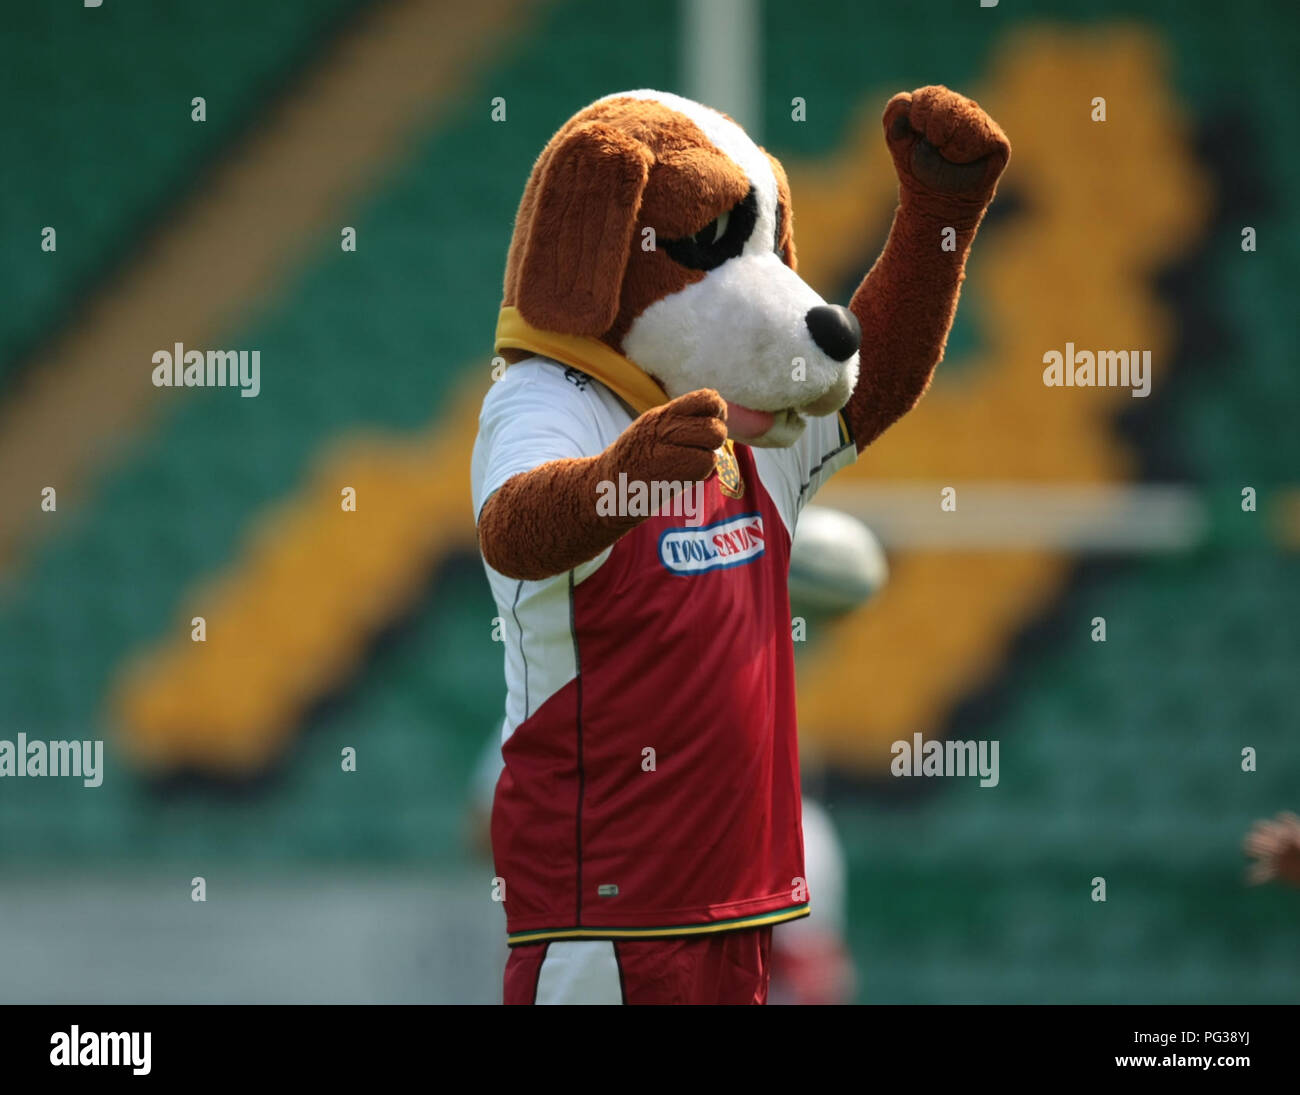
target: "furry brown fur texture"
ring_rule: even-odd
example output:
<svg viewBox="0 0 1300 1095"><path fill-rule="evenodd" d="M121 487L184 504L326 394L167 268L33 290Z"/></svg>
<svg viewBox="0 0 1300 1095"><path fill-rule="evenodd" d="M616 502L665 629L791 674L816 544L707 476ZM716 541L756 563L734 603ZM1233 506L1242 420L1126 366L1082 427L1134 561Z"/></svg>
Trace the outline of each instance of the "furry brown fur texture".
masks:
<svg viewBox="0 0 1300 1095"><path fill-rule="evenodd" d="M914 405L924 393L942 356L957 305L967 254L1010 154L1010 144L1000 128L976 103L940 86L896 95L887 106L883 119L886 137L900 182L900 202L886 246L848 305L862 326L860 381L845 411L860 452ZM948 226L956 230L956 250L946 251L940 247L941 234Z"/></svg>

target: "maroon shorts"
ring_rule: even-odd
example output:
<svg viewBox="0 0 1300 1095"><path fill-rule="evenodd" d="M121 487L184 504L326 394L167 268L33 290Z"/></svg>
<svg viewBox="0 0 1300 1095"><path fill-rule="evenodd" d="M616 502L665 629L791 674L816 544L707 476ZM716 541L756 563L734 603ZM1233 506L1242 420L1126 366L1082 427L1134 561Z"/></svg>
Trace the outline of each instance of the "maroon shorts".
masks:
<svg viewBox="0 0 1300 1095"><path fill-rule="evenodd" d="M761 1004L767 1002L772 930L770 926L689 937L642 940L604 940L560 941L515 946L511 950L504 976L504 1004L565 1003L688 1004Z"/></svg>

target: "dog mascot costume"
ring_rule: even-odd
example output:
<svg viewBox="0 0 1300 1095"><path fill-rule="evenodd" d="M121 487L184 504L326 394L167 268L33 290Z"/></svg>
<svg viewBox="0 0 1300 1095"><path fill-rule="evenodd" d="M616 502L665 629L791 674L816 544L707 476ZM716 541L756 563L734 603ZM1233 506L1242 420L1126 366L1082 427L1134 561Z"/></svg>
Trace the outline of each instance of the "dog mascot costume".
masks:
<svg viewBox="0 0 1300 1095"><path fill-rule="evenodd" d="M508 257L495 347L509 364L483 403L471 474L480 546L504 628L507 694L502 773L495 792L491 838L511 949L504 977L505 1002L764 1003L773 924L810 914L802 852L793 659L787 580L790 538L800 510L821 484L918 402L943 354L971 244L1010 154L1007 138L975 102L935 85L893 97L884 113L884 132L900 182L900 202L886 246L846 308L828 304L796 274L791 197L783 168L728 117L677 95L641 90L604 97L569 119L540 154L522 197Z"/></svg>

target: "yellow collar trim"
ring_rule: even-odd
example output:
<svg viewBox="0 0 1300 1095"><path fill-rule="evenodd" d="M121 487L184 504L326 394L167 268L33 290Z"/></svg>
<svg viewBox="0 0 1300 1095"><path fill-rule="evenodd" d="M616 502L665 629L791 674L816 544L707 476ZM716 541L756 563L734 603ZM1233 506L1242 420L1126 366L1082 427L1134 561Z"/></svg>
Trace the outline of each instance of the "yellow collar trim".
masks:
<svg viewBox="0 0 1300 1095"><path fill-rule="evenodd" d="M552 359L582 371L603 383L640 413L668 402L668 397L658 383L630 360L599 340L591 337L564 334L535 328L512 305L500 309L495 338L495 350L507 349L526 350Z"/></svg>

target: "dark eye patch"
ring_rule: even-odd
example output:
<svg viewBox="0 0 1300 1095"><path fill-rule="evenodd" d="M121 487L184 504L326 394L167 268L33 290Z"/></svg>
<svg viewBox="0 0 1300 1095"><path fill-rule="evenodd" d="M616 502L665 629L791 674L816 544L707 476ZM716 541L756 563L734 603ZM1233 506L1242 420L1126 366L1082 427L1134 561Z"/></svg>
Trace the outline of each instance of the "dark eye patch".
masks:
<svg viewBox="0 0 1300 1095"><path fill-rule="evenodd" d="M757 220L757 197L755 189L751 187L745 198L730 210L724 230L717 237L718 219L714 220L691 236L673 240L664 240L659 243L673 260L690 269L710 270L739 255L752 232Z"/></svg>
<svg viewBox="0 0 1300 1095"><path fill-rule="evenodd" d="M785 220L785 212L783 207L778 200L776 208L775 228L773 249L783 262L787 261L785 250L782 246L781 241L783 233Z"/></svg>

